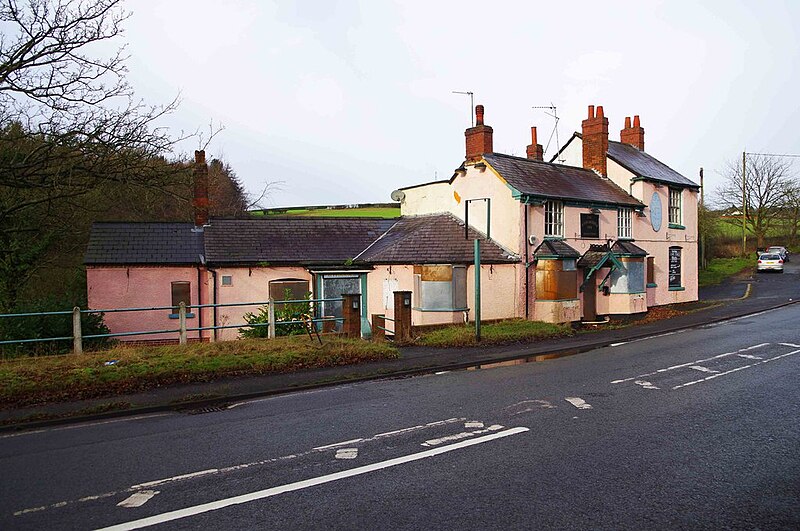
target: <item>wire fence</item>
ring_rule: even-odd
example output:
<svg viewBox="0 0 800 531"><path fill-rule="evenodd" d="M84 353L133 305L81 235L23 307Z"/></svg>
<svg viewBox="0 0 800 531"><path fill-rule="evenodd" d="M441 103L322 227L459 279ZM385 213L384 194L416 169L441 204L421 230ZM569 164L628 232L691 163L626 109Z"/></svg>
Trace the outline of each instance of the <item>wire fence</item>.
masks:
<svg viewBox="0 0 800 531"><path fill-rule="evenodd" d="M157 306L126 308L84 309L76 307L71 310L0 314L0 320L30 318L53 318L71 316L72 322L72 334L49 337L24 337L12 339L0 338L0 349L3 358L7 357L7 347L15 347L18 354L18 347L26 345L72 341L72 352L82 354L85 341L95 342L139 336L148 336L170 334L175 336L165 339L183 344L189 342L189 333L195 333L191 340L205 340L202 332L232 329L238 329L242 331L262 329L266 328L266 338L274 338L280 335L288 335L287 330L294 330L294 333L303 333L309 325L320 329L330 322L337 323L343 322L345 318L323 315L323 303L341 303L345 298L330 298L283 300L270 300L259 302L245 302L187 305L182 302L177 306ZM117 332L84 334L84 316L89 315L100 316L107 314L129 312L162 312L170 311L169 317L178 321L177 328L152 329ZM187 325L187 318L193 317L192 310L216 309L226 307L258 307L266 309L266 320L254 315L252 322L192 327ZM288 310L282 315L278 315L281 307ZM12 327L6 326L1 330L8 330ZM263 338L263 334L253 334ZM156 340L164 340L162 336Z"/></svg>

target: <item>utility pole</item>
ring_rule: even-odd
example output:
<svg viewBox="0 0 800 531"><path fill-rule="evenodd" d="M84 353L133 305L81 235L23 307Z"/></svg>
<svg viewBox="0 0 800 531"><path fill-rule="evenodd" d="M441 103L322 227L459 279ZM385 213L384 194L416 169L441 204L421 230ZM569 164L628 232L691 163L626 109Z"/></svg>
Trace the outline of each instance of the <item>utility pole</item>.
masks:
<svg viewBox="0 0 800 531"><path fill-rule="evenodd" d="M705 242L704 233L707 228L704 223L703 228L699 235L700 243L700 267L705 270L706 267L706 263ZM700 207L701 213L705 218L707 222L709 217L705 216L704 201L704 174L702 166L699 171L700 187Z"/></svg>
<svg viewBox="0 0 800 531"><path fill-rule="evenodd" d="M742 248L741 253L743 258L747 256L746 251L746 201L746 151L743 151L742 156Z"/></svg>

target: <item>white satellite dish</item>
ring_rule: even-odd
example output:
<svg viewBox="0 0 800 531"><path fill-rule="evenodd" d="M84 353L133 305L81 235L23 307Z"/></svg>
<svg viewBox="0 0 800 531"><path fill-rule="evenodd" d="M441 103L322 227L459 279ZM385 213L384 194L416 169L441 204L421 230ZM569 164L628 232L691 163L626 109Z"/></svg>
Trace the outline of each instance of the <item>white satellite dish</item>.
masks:
<svg viewBox="0 0 800 531"><path fill-rule="evenodd" d="M537 239L535 235L529 235L528 239L528 243L532 246L536 244Z"/></svg>
<svg viewBox="0 0 800 531"><path fill-rule="evenodd" d="M403 191L399 190L394 190L391 194L391 198L393 201L402 202L405 198L405 194Z"/></svg>

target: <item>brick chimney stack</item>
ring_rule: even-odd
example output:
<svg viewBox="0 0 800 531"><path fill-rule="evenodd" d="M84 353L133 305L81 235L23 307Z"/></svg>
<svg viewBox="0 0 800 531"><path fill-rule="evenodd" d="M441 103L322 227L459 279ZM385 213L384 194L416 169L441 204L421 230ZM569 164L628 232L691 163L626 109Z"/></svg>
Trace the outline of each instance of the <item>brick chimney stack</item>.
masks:
<svg viewBox="0 0 800 531"><path fill-rule="evenodd" d="M193 194L194 220L195 226L199 228L208 224L209 218L209 196L208 167L205 160L205 153L203 150L195 151L195 164L193 174L193 185L194 189Z"/></svg>
<svg viewBox="0 0 800 531"><path fill-rule="evenodd" d="M644 130L640 124L640 119L638 115L635 115L633 119L633 126L631 126L631 121L630 117L626 117L625 122L625 128L620 131L620 142L631 145L644 152Z"/></svg>
<svg viewBox="0 0 800 531"><path fill-rule="evenodd" d="M531 131L532 141L531 145L527 145L527 158L530 159L542 161L543 159L543 149L542 145L537 143L537 127L531 127Z"/></svg>
<svg viewBox="0 0 800 531"><path fill-rule="evenodd" d="M467 162L474 162L480 160L482 155L493 152L493 130L490 126L484 125L484 109L483 105L476 105L475 109L476 119L476 126L469 128L465 131L466 143L466 158Z"/></svg>
<svg viewBox="0 0 800 531"><path fill-rule="evenodd" d="M588 105L588 118L582 122L583 168L594 170L604 177L607 177L608 126L608 119L604 117L603 106L598 106L596 110L594 105Z"/></svg>

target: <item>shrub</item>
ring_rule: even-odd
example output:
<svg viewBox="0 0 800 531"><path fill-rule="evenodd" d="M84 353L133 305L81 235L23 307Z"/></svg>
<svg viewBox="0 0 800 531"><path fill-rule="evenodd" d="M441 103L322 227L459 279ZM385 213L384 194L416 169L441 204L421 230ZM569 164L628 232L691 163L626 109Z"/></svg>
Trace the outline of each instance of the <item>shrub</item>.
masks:
<svg viewBox="0 0 800 531"><path fill-rule="evenodd" d="M310 315L311 311L310 293L306 293L304 302L286 302L293 300L291 290L285 289L283 301L275 301L276 336L297 335L307 333L303 323L281 324L281 322L294 321L301 321L303 315ZM245 313L244 318L248 325L259 325L251 328L239 328L239 334L241 338L259 338L268 337L268 331L269 313L268 306L261 306L256 313L250 312Z"/></svg>

